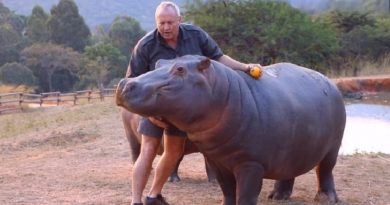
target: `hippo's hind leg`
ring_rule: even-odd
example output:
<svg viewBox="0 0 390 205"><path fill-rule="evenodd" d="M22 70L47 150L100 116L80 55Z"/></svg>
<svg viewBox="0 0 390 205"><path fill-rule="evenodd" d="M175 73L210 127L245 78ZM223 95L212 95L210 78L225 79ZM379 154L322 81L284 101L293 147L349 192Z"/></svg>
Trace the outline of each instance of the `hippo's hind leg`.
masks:
<svg viewBox="0 0 390 205"><path fill-rule="evenodd" d="M212 166L214 165L210 163L206 156L204 156L205 164L206 171L208 179L208 181L213 183L217 181L216 176L216 168Z"/></svg>
<svg viewBox="0 0 390 205"><path fill-rule="evenodd" d="M130 131L126 130L126 136L128 140L130 146L130 150L133 164L135 163L139 156L140 152L141 145L137 139L136 135Z"/></svg>
<svg viewBox="0 0 390 205"><path fill-rule="evenodd" d="M293 178L289 180L279 180L275 182L273 191L268 195L269 200L270 199L277 200L288 200L290 197L292 193L295 178Z"/></svg>
<svg viewBox="0 0 390 205"><path fill-rule="evenodd" d="M178 161L175 168L172 172L168 179L168 182L177 182L181 181L181 180L178 174L178 170L179 166L183 159L184 155L178 160Z"/></svg>
<svg viewBox="0 0 390 205"><path fill-rule="evenodd" d="M334 152L329 152L328 154L320 163L316 168L316 171L318 183L318 191L315 197L315 200L320 202L323 203L335 203L339 201L337 194L336 194L334 181L332 171L336 163L338 154L338 151L332 151Z"/></svg>

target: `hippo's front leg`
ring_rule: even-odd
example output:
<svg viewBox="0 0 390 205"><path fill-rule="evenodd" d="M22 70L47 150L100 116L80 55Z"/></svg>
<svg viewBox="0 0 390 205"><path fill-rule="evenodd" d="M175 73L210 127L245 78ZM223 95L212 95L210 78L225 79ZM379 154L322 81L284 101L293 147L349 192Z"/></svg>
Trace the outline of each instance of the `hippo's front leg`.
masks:
<svg viewBox="0 0 390 205"><path fill-rule="evenodd" d="M211 160L207 160L208 164L212 167L215 174L217 180L223 193L223 197L224 197L222 202L221 205L235 205L236 201L236 191L235 193L236 185L235 176L227 169L223 167L219 166L216 166Z"/></svg>
<svg viewBox="0 0 390 205"><path fill-rule="evenodd" d="M264 173L264 168L260 164L253 162L247 162L238 165L234 170L234 174L236 179L236 191L237 205L256 205L258 197L260 193L262 186L263 179Z"/></svg>

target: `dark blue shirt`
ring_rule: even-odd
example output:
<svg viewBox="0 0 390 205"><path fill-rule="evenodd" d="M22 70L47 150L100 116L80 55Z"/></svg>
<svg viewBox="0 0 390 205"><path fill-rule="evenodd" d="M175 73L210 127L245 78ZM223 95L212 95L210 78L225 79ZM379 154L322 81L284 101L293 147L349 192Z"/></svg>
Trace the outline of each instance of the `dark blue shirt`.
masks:
<svg viewBox="0 0 390 205"><path fill-rule="evenodd" d="M155 69L156 62L160 59L174 59L174 58L186 55L200 55L208 57L217 61L223 54L216 42L204 31L200 28L189 24L180 24L179 29L179 35L177 47L174 49L166 44L164 40L160 35L157 29L147 34L138 42L133 51L131 57L126 75L126 77L135 77Z"/></svg>

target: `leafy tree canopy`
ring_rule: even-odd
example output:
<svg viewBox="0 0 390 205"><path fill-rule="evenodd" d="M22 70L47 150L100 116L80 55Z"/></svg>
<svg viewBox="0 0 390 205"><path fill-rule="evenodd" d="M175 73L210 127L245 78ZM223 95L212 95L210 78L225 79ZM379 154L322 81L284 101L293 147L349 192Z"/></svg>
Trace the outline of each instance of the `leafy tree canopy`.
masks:
<svg viewBox="0 0 390 205"><path fill-rule="evenodd" d="M49 38L49 35L47 27L47 22L49 18L49 16L43 9L43 8L37 5L33 8L31 16L29 16L27 23L26 34L30 39L33 43L38 42L44 43L42 42L48 42Z"/></svg>
<svg viewBox="0 0 390 205"><path fill-rule="evenodd" d="M85 56L84 67L85 68L81 73L82 78L86 81L92 82L96 82L99 87L105 86L113 79L118 78L122 78L126 70L127 58L121 54L120 50L109 43L102 43L91 46L86 46L84 56ZM87 82L81 82L85 84Z"/></svg>
<svg viewBox="0 0 390 205"><path fill-rule="evenodd" d="M137 42L145 33L145 32L141 27L138 21L131 17L125 16L119 16L114 19L114 20L110 28L109 35L111 39L112 44L120 50L123 55L129 58L130 56L130 50L134 47Z"/></svg>
<svg viewBox="0 0 390 205"><path fill-rule="evenodd" d="M23 63L32 70L34 74L38 79L40 87L42 91L68 91L72 89L77 79L76 75L79 70L80 61L81 57L79 53L70 48L59 45L48 43L43 44L34 44L31 46L24 49L21 54Z"/></svg>
<svg viewBox="0 0 390 205"><path fill-rule="evenodd" d="M66 47L70 47L77 51L82 51L87 44L90 36L90 31L84 21L83 17L79 15L78 8L73 0L61 0L58 4L51 9L51 15L48 22L48 27L50 40L54 43L61 44L65 45Z"/></svg>
<svg viewBox="0 0 390 205"><path fill-rule="evenodd" d="M4 83L4 84L21 85L30 85L28 86L35 85L36 80L31 70L25 66L21 64L14 62L10 63L7 63L0 67L0 81Z"/></svg>
<svg viewBox="0 0 390 205"><path fill-rule="evenodd" d="M26 22L26 17L19 15L17 15L12 12L0 2L0 66L6 63L17 61L19 58L19 53L21 49L25 47L27 42L23 35L24 30Z"/></svg>
<svg viewBox="0 0 390 205"><path fill-rule="evenodd" d="M338 50L337 37L334 31L328 26L313 20L310 16L295 9L286 3L263 0L233 1L225 1L219 0L206 2L198 0L187 6L185 15L187 20L191 21L198 25L208 32L218 43L226 54L245 62L259 62L263 64L268 64L283 61L288 61L317 69L318 70L327 68L327 63L330 54Z"/></svg>

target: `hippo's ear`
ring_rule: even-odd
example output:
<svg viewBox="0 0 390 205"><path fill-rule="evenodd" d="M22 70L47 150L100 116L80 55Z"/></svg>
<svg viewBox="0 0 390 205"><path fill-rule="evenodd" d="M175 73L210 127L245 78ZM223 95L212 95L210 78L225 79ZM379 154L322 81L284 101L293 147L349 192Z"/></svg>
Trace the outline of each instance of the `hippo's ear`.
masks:
<svg viewBox="0 0 390 205"><path fill-rule="evenodd" d="M209 58L205 58L201 60L198 66L198 68L200 71L204 71L204 70L208 69L211 63L211 62Z"/></svg>

